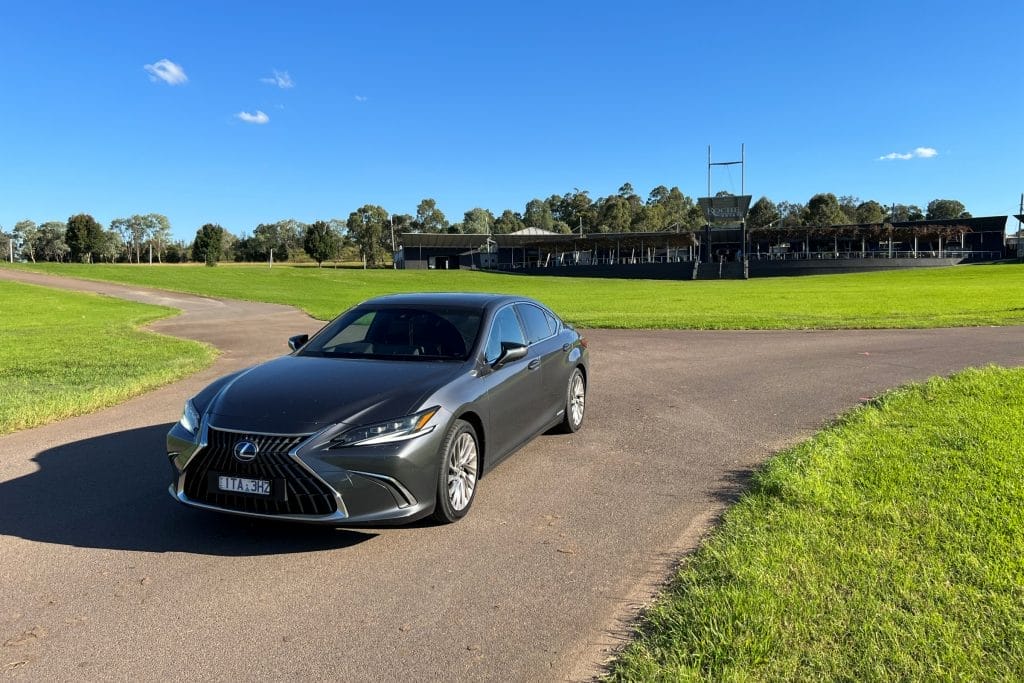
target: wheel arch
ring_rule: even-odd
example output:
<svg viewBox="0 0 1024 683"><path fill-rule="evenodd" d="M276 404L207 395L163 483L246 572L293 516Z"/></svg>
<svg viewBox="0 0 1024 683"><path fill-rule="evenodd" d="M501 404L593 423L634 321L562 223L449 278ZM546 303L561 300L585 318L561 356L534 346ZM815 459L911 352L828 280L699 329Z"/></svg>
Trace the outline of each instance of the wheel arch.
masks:
<svg viewBox="0 0 1024 683"><path fill-rule="evenodd" d="M473 428L477 437L480 461L479 466L478 479L483 478L486 460L486 436L483 425L483 421L477 413L471 410L467 410L458 415L456 419L462 420L470 424Z"/></svg>

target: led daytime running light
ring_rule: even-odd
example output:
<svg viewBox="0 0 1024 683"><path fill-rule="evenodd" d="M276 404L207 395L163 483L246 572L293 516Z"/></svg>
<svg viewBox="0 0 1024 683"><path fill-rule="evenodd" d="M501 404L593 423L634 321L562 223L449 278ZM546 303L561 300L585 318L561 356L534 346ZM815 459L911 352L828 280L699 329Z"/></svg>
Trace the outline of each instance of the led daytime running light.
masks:
<svg viewBox="0 0 1024 683"><path fill-rule="evenodd" d="M330 448L341 448L350 446L382 444L412 439L433 432L433 426L428 424L437 413L440 407L434 407L425 411L405 417L351 429L340 435L331 441Z"/></svg>

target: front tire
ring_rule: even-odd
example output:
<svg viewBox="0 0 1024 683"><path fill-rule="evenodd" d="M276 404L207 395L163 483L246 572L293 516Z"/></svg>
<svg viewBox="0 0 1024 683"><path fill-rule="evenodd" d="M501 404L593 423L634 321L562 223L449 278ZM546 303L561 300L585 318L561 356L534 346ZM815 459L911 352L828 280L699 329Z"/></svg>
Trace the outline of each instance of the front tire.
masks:
<svg viewBox="0 0 1024 683"><path fill-rule="evenodd" d="M579 368L575 368L571 375L567 386L566 401L563 420L559 427L559 431L563 433L576 433L582 425L584 417L586 404L586 382L582 372Z"/></svg>
<svg viewBox="0 0 1024 683"><path fill-rule="evenodd" d="M433 518L440 523L450 523L462 518L468 513L474 499L479 477L480 455L477 435L472 425L462 420L456 420L450 429L440 448L441 464L439 473L435 507Z"/></svg>

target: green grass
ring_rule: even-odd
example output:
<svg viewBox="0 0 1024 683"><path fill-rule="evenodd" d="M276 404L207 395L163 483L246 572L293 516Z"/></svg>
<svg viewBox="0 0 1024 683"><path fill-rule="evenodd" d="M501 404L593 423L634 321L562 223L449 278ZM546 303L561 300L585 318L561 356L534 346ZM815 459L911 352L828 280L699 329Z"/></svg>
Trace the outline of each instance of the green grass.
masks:
<svg viewBox="0 0 1024 683"><path fill-rule="evenodd" d="M172 309L120 301L95 295L70 293L0 280L0 435L106 407L194 372L210 363L217 353L207 345L163 336L137 329L142 324L174 314Z"/></svg>
<svg viewBox="0 0 1024 683"><path fill-rule="evenodd" d="M752 329L916 328L1024 324L1024 265L985 265L858 274L754 279L747 281L645 281L510 275L464 271L333 270L307 267L223 266L173 266L38 264L33 269L56 274L150 286L205 295L297 305L319 319L329 319L356 302L378 294L414 291L491 291L532 296L548 304L568 321L588 328Z"/></svg>
<svg viewBox="0 0 1024 683"><path fill-rule="evenodd" d="M771 459L704 546L684 562L669 589L642 621L639 637L612 666L611 680L1024 680L1024 369L986 368L898 390L857 409L809 441Z"/></svg>

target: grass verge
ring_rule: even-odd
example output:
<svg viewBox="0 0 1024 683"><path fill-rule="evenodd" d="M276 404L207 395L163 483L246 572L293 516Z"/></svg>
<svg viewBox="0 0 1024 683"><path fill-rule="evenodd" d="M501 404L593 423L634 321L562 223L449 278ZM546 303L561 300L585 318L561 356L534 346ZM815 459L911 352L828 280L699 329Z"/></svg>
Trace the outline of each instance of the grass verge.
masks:
<svg viewBox="0 0 1024 683"><path fill-rule="evenodd" d="M809 441L773 458L754 478L752 486L702 548L684 562L666 594L644 617L637 640L612 665L610 680L1024 680L1024 369L986 368L894 391L852 412Z"/></svg>
<svg viewBox="0 0 1024 683"><path fill-rule="evenodd" d="M95 295L65 292L0 280L0 376L3 380L0 395L0 435L107 407L196 371L211 363L217 352L210 346L138 330L138 326L175 313L172 309L120 301Z"/></svg>
<svg viewBox="0 0 1024 683"><path fill-rule="evenodd" d="M489 291L531 296L548 304L568 321L586 327L658 329L817 329L918 328L1024 324L1024 265L1014 264L966 266L854 274L754 279L747 281L664 281L528 276L466 271L341 270L283 266L184 266L37 264L17 266L55 274L148 286L204 295L296 305L321 320L332 318L353 304L379 294L416 291Z"/></svg>

